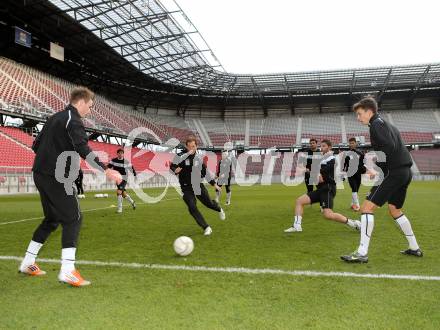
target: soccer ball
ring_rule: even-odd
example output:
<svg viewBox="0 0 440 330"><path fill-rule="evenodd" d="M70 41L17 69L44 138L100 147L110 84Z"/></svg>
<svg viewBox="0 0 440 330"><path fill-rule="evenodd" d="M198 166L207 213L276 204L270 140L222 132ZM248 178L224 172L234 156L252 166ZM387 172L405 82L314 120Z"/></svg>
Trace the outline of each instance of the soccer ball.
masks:
<svg viewBox="0 0 440 330"><path fill-rule="evenodd" d="M190 254L193 250L194 248L194 244L192 239L186 236L182 236L177 238L174 242L173 246L176 253L181 256L186 256Z"/></svg>

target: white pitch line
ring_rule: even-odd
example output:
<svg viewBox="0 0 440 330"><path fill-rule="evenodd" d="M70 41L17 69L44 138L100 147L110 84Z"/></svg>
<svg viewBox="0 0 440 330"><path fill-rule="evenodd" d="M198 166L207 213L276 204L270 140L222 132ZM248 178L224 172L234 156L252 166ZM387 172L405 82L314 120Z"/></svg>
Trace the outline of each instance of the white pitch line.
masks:
<svg viewBox="0 0 440 330"><path fill-rule="evenodd" d="M274 275L301 276L308 277L334 277L357 278L380 279L404 280L427 281L440 281L440 276L411 275L391 274L354 273L352 272L326 272L318 271L298 270L264 269L233 267L217 267L195 266L174 265L154 264L127 263L117 262L91 261L79 260L75 264L84 265L89 265L105 267L114 267L140 269L176 270L203 272L228 273L266 275L264 274ZM21 261L23 258L15 256L0 256L0 260L6 260ZM52 263L59 264L61 260L55 259L39 259L37 260L41 263Z"/></svg>
<svg viewBox="0 0 440 330"><path fill-rule="evenodd" d="M0 226L3 225L13 224L18 223L25 222L42 219L45 217L43 216L39 217L37 217L24 219L20 220L5 222L0 222ZM93 209L81 210L82 213L93 211L102 210L107 209L114 208L117 206L110 206L106 207L96 208ZM162 201L167 201L179 199L181 198L171 198L169 199L165 199ZM149 203L136 203L139 205L146 205Z"/></svg>

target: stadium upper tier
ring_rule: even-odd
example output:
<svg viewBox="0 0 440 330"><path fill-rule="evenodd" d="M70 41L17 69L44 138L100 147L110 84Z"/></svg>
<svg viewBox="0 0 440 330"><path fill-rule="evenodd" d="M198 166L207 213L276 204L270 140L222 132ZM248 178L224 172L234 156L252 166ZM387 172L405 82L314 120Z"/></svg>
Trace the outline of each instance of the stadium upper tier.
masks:
<svg viewBox="0 0 440 330"><path fill-rule="evenodd" d="M368 128L357 123L354 113L341 113L276 116L271 116L260 118L227 118L183 117L157 114L158 109L146 109L146 114L115 103L97 94L91 116L84 120L86 127L110 134L125 136L138 127L146 127L152 132L142 136L155 144L173 137L183 141L188 134L195 134L201 147L222 147L227 142L233 142L248 147L289 147L300 145L303 138L330 138L335 144L346 143L349 137L356 136L362 137L369 142ZM3 111L17 116L29 115L39 118L43 122L47 116L63 109L67 106L70 91L75 85L5 58L0 57L0 106ZM404 139L407 143L432 142L434 133L440 133L440 114L438 110L423 109L412 111L395 111L383 113L384 118L395 124L401 131Z"/></svg>

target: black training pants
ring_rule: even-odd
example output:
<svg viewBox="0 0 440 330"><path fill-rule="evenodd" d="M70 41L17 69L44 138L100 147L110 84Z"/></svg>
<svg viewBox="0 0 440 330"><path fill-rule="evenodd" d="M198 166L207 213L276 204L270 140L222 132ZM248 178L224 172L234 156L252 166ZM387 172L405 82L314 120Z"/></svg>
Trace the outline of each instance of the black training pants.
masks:
<svg viewBox="0 0 440 330"><path fill-rule="evenodd" d="M200 185L201 191L200 195L195 195L194 191L190 188L183 190L183 199L188 207L189 212L194 218L199 226L205 229L209 226L206 222L203 216L198 209L196 203L197 202L196 198L204 205L209 208L218 212L221 210L220 206L213 200L211 200L208 192L205 186L202 184Z"/></svg>
<svg viewBox="0 0 440 330"><path fill-rule="evenodd" d="M67 194L63 184L58 182L53 176L34 172L34 182L39 192L44 214L44 219L33 234L32 240L39 243L44 243L50 234L61 224L62 228L62 248L67 248L76 247L82 221L82 217L75 191L71 196Z"/></svg>
<svg viewBox="0 0 440 330"><path fill-rule="evenodd" d="M80 195L84 194L83 186L83 182L82 178L78 178L74 183L75 183L78 195Z"/></svg>

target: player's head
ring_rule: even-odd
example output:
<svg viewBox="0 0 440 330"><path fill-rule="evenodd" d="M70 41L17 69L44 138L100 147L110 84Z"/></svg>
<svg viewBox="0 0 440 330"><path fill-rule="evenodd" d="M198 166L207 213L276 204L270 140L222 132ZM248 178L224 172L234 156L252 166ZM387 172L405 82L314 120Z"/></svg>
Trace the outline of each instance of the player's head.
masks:
<svg viewBox="0 0 440 330"><path fill-rule="evenodd" d="M122 149L118 149L117 152L117 156L119 159L123 159L124 157L124 150Z"/></svg>
<svg viewBox="0 0 440 330"><path fill-rule="evenodd" d="M195 136L191 135L187 137L185 143L186 148L188 151L192 150L197 151L197 140Z"/></svg>
<svg viewBox="0 0 440 330"><path fill-rule="evenodd" d="M309 144L310 142L310 147L312 150L316 150L318 146L318 142L315 138L311 138Z"/></svg>
<svg viewBox="0 0 440 330"><path fill-rule="evenodd" d="M358 102L353 105L353 110L357 115L357 117L358 121L365 125L369 124L371 118L377 113L378 109L378 105L375 99L371 96L367 96L362 99Z"/></svg>
<svg viewBox="0 0 440 330"><path fill-rule="evenodd" d="M357 142L355 138L353 137L349 139L349 145L350 149L356 149L357 145Z"/></svg>
<svg viewBox="0 0 440 330"><path fill-rule="evenodd" d="M222 154L222 158L223 160L227 159L229 154L228 153L227 151L223 151Z"/></svg>
<svg viewBox="0 0 440 330"><path fill-rule="evenodd" d="M69 99L70 104L74 106L78 111L81 117L85 117L87 115L91 112L91 108L93 105L94 94L92 91L85 87L77 87L72 90L70 94L70 101Z"/></svg>
<svg viewBox="0 0 440 330"><path fill-rule="evenodd" d="M332 144L330 140L326 139L325 139L321 141L321 150L322 154L324 154L328 152L332 149Z"/></svg>

